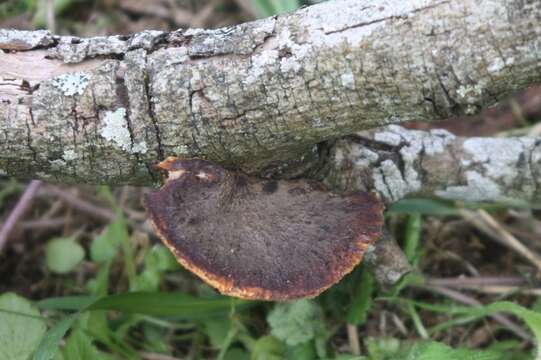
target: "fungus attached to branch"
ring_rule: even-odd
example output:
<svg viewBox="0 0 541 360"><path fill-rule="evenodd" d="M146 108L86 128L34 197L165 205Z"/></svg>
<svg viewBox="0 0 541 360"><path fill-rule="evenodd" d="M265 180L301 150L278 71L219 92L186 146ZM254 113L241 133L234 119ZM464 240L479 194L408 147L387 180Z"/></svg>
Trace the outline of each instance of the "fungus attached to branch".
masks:
<svg viewBox="0 0 541 360"><path fill-rule="evenodd" d="M374 195L362 192L342 196L326 191L320 185L303 180L269 181L226 170L216 164L200 159L187 160L169 158L158 166L168 172L169 177L161 189L149 194L144 201L158 235L174 254L180 263L224 294L247 299L282 300L316 296L350 272L361 260L366 249L380 237L383 223L383 205Z"/></svg>

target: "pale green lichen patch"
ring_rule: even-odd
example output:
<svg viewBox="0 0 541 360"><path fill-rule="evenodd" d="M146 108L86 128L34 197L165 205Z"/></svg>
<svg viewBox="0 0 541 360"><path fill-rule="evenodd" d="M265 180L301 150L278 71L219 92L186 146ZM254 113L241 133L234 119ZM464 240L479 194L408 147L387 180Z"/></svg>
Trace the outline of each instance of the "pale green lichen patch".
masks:
<svg viewBox="0 0 541 360"><path fill-rule="evenodd" d="M113 112L111 111L107 111L103 120L105 125L102 129L100 133L102 137L116 145L123 150L132 153L138 153L142 154L146 153L148 149L146 143L142 141L136 144L132 144L131 138L126 119L126 108L119 108Z"/></svg>
<svg viewBox="0 0 541 360"><path fill-rule="evenodd" d="M91 77L88 74L80 72L71 73L63 74L54 78L51 83L56 87L61 90L64 95L67 96L82 95L88 84Z"/></svg>

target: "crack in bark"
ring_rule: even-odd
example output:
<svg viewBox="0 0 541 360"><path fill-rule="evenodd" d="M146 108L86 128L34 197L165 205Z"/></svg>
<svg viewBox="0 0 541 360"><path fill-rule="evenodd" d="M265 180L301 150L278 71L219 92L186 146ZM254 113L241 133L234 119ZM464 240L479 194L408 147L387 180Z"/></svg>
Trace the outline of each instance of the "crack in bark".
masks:
<svg viewBox="0 0 541 360"><path fill-rule="evenodd" d="M165 159L164 150L161 137L161 131L156 115L153 102L151 97L150 82L149 75L147 71L145 71L144 78L144 91L146 99L148 106L148 114L153 126L157 144L157 152L159 161L163 161Z"/></svg>

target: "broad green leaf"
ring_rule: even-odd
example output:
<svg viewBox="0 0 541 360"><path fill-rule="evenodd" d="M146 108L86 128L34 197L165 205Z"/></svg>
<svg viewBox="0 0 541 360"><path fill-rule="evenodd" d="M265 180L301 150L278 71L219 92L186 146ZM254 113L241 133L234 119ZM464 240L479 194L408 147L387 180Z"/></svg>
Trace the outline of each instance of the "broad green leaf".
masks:
<svg viewBox="0 0 541 360"><path fill-rule="evenodd" d="M145 256L145 268L154 269L160 272L170 271L177 270L181 268L179 264L171 252L165 246L157 244L152 247Z"/></svg>
<svg viewBox="0 0 541 360"><path fill-rule="evenodd" d="M6 293L0 296L0 359L5 360L27 360L37 347L46 330L46 326L45 322L40 316L38 309L31 304L28 300L13 293Z"/></svg>
<svg viewBox="0 0 541 360"><path fill-rule="evenodd" d="M158 291L161 280L162 274L158 271L154 269L144 269L141 273L136 276L130 288L130 291L135 292L144 291L149 292L154 291Z"/></svg>
<svg viewBox="0 0 541 360"><path fill-rule="evenodd" d="M318 358L314 345L312 341L309 342L301 343L287 349L286 358L288 360L313 360Z"/></svg>
<svg viewBox="0 0 541 360"><path fill-rule="evenodd" d="M224 360L248 360L250 359L250 355L244 350L240 348L236 347L235 347L228 350L224 357Z"/></svg>
<svg viewBox="0 0 541 360"><path fill-rule="evenodd" d="M253 348L251 356L251 360L282 360L285 356L286 348L284 344L274 336L263 336L256 341Z"/></svg>
<svg viewBox="0 0 541 360"><path fill-rule="evenodd" d="M120 215L104 229L102 233L96 237L90 246L90 258L92 261L100 263L112 260L116 255L120 246L124 241L129 240L128 230L125 223L124 218Z"/></svg>
<svg viewBox="0 0 541 360"><path fill-rule="evenodd" d="M372 274L363 267L359 283L357 286L347 313L347 321L349 324L360 325L364 324L367 318L368 313L372 305L372 296L374 289L374 280Z"/></svg>
<svg viewBox="0 0 541 360"><path fill-rule="evenodd" d="M46 246L45 249L46 264L49 270L55 273L62 274L68 273L75 269L78 264L82 261L85 255L84 248L76 242L74 238L58 238L49 241Z"/></svg>
<svg viewBox="0 0 541 360"><path fill-rule="evenodd" d="M278 303L268 315L267 320L271 328L271 334L288 345L293 346L307 342L315 338L317 334L324 332L324 326L322 320L322 314L321 310L315 302L311 300L304 299L288 303Z"/></svg>
<svg viewBox="0 0 541 360"><path fill-rule="evenodd" d="M93 343L91 338L87 335L86 335L82 329L78 328L71 333L67 340L64 348L63 349L63 354L66 359L89 360L105 360L112 359L111 357L101 352L97 349Z"/></svg>
<svg viewBox="0 0 541 360"><path fill-rule="evenodd" d="M33 360L48 360L53 359L58 352L59 348L58 347L59 343L68 330L69 330L79 315L79 313L75 313L62 319L52 328L47 332L41 341L38 348L34 354Z"/></svg>
<svg viewBox="0 0 541 360"><path fill-rule="evenodd" d="M501 353L493 351L480 351L466 349L464 348L454 349L444 344L436 342L415 342L405 353L403 359L406 360L431 360L435 359L442 360L505 360L501 357Z"/></svg>
<svg viewBox="0 0 541 360"><path fill-rule="evenodd" d="M102 233L93 240L90 249L90 257L92 261L100 263L112 260L117 254L121 241L121 237L125 235L121 225L117 219L104 229Z"/></svg>
<svg viewBox="0 0 541 360"><path fill-rule="evenodd" d="M389 337L379 337L377 338L366 338L364 341L370 359L379 360L392 360L396 359L400 351L400 342L398 339Z"/></svg>
<svg viewBox="0 0 541 360"><path fill-rule="evenodd" d="M204 320L203 323L205 330L205 332L209 339L212 346L218 349L222 347L232 326L231 322L229 318L224 316L225 317L212 317Z"/></svg>

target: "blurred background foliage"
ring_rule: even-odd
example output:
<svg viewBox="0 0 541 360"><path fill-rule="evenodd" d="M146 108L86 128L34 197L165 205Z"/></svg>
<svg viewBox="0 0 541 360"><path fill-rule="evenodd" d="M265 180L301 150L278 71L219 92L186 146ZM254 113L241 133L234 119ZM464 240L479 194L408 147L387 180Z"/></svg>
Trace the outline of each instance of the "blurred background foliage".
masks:
<svg viewBox="0 0 541 360"><path fill-rule="evenodd" d="M537 348L541 334L540 269L509 243L509 238L523 243L530 255L541 252L540 204L468 204L429 199L408 199L394 205L387 211L387 226L407 255L415 271L393 289L377 289L371 274L362 265L318 298L286 303L247 302L221 296L181 267L154 236L139 201L148 189L128 187L61 186L57 184L27 183L0 177L0 214L4 225L24 192L37 187L31 206L10 232L6 246L0 250L0 360L55 359L138 359L161 360L188 359L254 360L305 359L377 360L394 359L489 360L538 359ZM47 28L57 33L84 36L130 33L147 29L169 30L184 27L219 27L294 10L317 1L281 0L4 0L0 4L0 28L36 29ZM507 104L464 122L453 121L436 124L457 134L503 136L514 134L540 136L541 91L531 88ZM410 128L426 128L426 124L410 124Z"/></svg>

